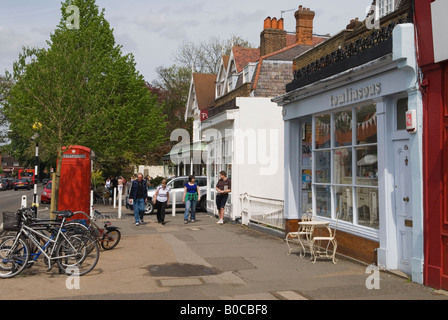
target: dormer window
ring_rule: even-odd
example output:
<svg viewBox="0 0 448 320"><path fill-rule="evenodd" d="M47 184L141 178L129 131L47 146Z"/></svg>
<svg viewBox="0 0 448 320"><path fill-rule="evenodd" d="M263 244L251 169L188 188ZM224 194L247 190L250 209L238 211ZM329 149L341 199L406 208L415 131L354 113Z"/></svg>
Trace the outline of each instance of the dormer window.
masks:
<svg viewBox="0 0 448 320"><path fill-rule="evenodd" d="M254 72L257 64L255 63L251 63L244 67L243 78L243 82L246 83L251 82L253 77Z"/></svg>
<svg viewBox="0 0 448 320"><path fill-rule="evenodd" d="M238 79L238 74L233 74L229 76L228 81L228 91L231 91L235 89Z"/></svg>
<svg viewBox="0 0 448 320"><path fill-rule="evenodd" d="M395 10L395 2L399 2L396 0L378 0L379 4L378 2L379 17L381 18L387 15Z"/></svg>

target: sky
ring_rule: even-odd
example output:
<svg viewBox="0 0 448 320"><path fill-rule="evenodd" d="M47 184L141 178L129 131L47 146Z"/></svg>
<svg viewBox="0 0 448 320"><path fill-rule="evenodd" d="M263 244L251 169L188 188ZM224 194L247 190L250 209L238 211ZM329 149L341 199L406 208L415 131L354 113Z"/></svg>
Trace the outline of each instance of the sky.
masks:
<svg viewBox="0 0 448 320"><path fill-rule="evenodd" d="M267 16L285 19L285 29L290 32L295 32L294 12L301 5L315 11L314 30L315 34L328 34L333 35L344 29L351 19L358 17L363 21L366 16L366 9L373 0L342 0L338 1L326 0L238 0L215 1L195 0L190 1L170 0L157 1L129 0L97 0L97 5L105 10L106 18L114 30L116 42L123 46L123 52L134 54L138 70L149 83L157 77L156 68L162 66L170 66L174 63L173 57L180 44L187 41L197 42L206 41L214 35L226 40L235 35L247 40L258 47L264 20ZM60 20L61 16L60 8L62 0L0 0L0 75L6 70L12 72L12 66L23 46L46 48L46 42Z"/></svg>

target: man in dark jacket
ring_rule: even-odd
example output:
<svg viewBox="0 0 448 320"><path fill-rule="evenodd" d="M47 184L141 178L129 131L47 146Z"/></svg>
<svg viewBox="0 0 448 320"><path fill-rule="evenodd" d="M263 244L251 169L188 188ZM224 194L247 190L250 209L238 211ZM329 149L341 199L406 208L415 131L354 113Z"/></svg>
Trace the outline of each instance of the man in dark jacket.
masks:
<svg viewBox="0 0 448 320"><path fill-rule="evenodd" d="M137 180L134 180L131 187L129 198L133 200L133 205L135 221L135 225L138 226L144 222L143 218L145 211L145 207L147 200L147 185L145 180L143 180L143 174L138 174Z"/></svg>

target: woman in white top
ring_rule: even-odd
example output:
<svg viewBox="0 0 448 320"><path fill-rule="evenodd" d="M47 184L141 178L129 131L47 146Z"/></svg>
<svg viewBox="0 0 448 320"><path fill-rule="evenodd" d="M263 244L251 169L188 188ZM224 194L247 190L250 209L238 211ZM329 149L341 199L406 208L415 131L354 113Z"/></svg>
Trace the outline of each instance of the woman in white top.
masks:
<svg viewBox="0 0 448 320"><path fill-rule="evenodd" d="M157 218L158 222L165 226L165 214L166 208L169 204L169 189L167 186L167 181L163 179L161 186L158 187L155 194L154 193L153 202L157 211Z"/></svg>

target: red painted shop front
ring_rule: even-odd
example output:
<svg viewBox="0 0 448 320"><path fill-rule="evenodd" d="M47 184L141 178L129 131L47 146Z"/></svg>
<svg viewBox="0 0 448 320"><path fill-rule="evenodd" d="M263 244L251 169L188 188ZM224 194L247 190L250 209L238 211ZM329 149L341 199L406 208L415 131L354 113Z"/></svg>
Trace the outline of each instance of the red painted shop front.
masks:
<svg viewBox="0 0 448 320"><path fill-rule="evenodd" d="M415 17L418 42L419 62L423 76L421 83L423 101L424 119L423 137L424 141L423 167L424 175L424 233L425 241L424 284L435 288L448 290L448 65L448 61L435 62L435 54L434 45L435 41L446 41L442 39L437 39L433 35L434 23L432 19L431 0L420 0L415 2Z"/></svg>

